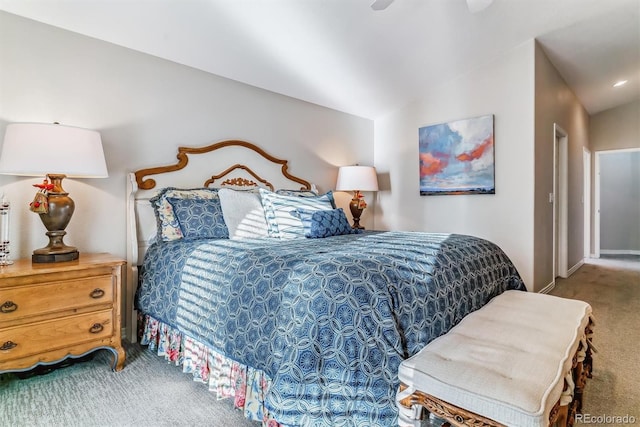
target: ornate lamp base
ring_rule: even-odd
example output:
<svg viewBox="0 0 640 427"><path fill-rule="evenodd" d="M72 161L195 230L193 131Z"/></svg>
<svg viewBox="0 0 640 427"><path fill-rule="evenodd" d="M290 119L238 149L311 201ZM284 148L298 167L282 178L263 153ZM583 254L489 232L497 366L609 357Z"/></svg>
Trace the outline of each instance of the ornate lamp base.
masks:
<svg viewBox="0 0 640 427"><path fill-rule="evenodd" d="M60 262L71 261L75 260L79 258L79 253L76 249L76 251L62 254L32 254L32 263L53 263Z"/></svg>
<svg viewBox="0 0 640 427"><path fill-rule="evenodd" d="M32 262L37 263L48 263L70 261L78 259L79 255L77 248L65 244L62 240L67 231L61 230L57 230L55 231L49 231L46 233L49 238L49 243L46 247L34 250L32 257Z"/></svg>
<svg viewBox="0 0 640 427"><path fill-rule="evenodd" d="M32 263L50 263L70 261L78 259L79 255L77 248L72 246L68 246L63 242L63 238L66 234L65 229L71 218L75 208L75 204L68 194L62 187L62 181L65 175L61 174L49 174L48 176L54 186L52 190L48 193L48 198L49 208L47 213L39 213L40 218L47 229L46 235L49 237L49 242L46 247L34 250L32 257Z"/></svg>
<svg viewBox="0 0 640 427"><path fill-rule="evenodd" d="M351 201L349 205L350 210L353 218L353 222L352 229L364 229L364 227L360 225L359 221L361 216L364 209L360 207L361 201L355 196Z"/></svg>

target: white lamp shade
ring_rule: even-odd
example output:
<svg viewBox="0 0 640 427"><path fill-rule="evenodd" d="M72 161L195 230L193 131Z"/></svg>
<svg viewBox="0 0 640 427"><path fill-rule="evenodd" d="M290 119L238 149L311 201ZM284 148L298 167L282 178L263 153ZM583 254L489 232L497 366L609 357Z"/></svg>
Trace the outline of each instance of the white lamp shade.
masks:
<svg viewBox="0 0 640 427"><path fill-rule="evenodd" d="M5 136L0 155L0 174L31 176L42 176L48 174L62 174L72 178L107 178L108 174L100 134L96 131L54 124L23 123L7 125Z"/></svg>
<svg viewBox="0 0 640 427"><path fill-rule="evenodd" d="M339 168L336 187L336 191L378 191L378 183L376 169L370 166L344 166Z"/></svg>

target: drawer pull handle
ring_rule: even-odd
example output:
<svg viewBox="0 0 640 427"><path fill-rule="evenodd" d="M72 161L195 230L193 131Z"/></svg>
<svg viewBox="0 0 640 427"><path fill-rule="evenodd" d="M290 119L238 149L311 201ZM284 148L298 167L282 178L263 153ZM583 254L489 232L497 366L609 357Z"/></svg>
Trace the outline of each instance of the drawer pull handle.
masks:
<svg viewBox="0 0 640 427"><path fill-rule="evenodd" d="M15 311L18 309L18 305L16 304L12 301L6 301L6 302L1 305L3 306L0 306L0 312L5 313L10 313Z"/></svg>
<svg viewBox="0 0 640 427"><path fill-rule="evenodd" d="M95 288L90 294L90 297L96 299L98 299L104 296L105 295L105 291L99 288Z"/></svg>
<svg viewBox="0 0 640 427"><path fill-rule="evenodd" d="M102 324L98 323L95 323L90 327L89 331L90 333L95 334L100 333L104 328Z"/></svg>
<svg viewBox="0 0 640 427"><path fill-rule="evenodd" d="M19 345L12 341L6 341L0 348L2 351L10 350L16 347L17 345Z"/></svg>

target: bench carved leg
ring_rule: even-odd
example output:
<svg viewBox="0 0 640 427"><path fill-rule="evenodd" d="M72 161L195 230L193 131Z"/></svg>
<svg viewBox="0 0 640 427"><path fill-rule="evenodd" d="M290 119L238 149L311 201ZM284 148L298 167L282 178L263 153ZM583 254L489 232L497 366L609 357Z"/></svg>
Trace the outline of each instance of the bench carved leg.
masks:
<svg viewBox="0 0 640 427"><path fill-rule="evenodd" d="M567 427L568 423L569 416L569 405L558 406L558 404L555 419L555 424L552 420L550 425L554 425L558 427Z"/></svg>
<svg viewBox="0 0 640 427"><path fill-rule="evenodd" d="M593 330L594 323L592 319L590 319L585 331L586 336L587 340L587 346L585 358L583 362L585 372L587 378L592 378L592 371L593 365L592 352L595 351L595 348L592 348Z"/></svg>
<svg viewBox="0 0 640 427"><path fill-rule="evenodd" d="M505 427L504 425L484 417L451 404L419 391L414 391L411 395L399 401L400 404L406 408L411 408L415 405L419 405L425 408L429 412L440 418L445 420L453 426L458 427ZM402 383L399 388L403 390L408 387Z"/></svg>
<svg viewBox="0 0 640 427"><path fill-rule="evenodd" d="M582 413L582 407L584 396L584 391L586 384L588 378L592 378L592 366L593 362L592 355L591 339L593 334L592 327L593 325L591 321L590 321L585 330L586 340L579 344L578 353L582 353L583 355L574 368L574 374L575 388L574 392L575 410L576 413Z"/></svg>
<svg viewBox="0 0 640 427"><path fill-rule="evenodd" d="M399 404L408 409L415 407L415 405L420 405L429 412L446 421L443 427L449 426L462 427L505 427L504 425L495 421L453 405L420 391L416 390L412 394L405 398L400 400ZM549 418L549 425L559 427L571 427L575 418L575 410L576 406L575 401L568 405L561 405L559 400L551 410ZM400 390L404 390L408 387L401 383Z"/></svg>
<svg viewBox="0 0 640 427"><path fill-rule="evenodd" d="M582 412L582 407L584 388L586 384L587 376L584 366L583 362L579 362L576 367L574 371L575 382L574 399L575 404L576 402L576 411L580 413Z"/></svg>

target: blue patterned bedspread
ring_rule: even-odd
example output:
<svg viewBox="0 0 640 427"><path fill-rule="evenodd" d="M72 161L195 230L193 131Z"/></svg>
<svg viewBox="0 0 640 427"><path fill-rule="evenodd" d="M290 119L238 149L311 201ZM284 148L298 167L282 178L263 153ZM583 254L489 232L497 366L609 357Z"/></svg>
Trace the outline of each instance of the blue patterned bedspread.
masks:
<svg viewBox="0 0 640 427"><path fill-rule="evenodd" d="M284 425L348 425L387 426L396 424L397 412L394 399L398 384L397 371L401 361L417 352L430 341L449 330L465 316L507 289L525 289L517 270L501 249L491 242L470 236L408 232L367 232L363 234L318 239L280 240L274 239L177 241L154 245L147 252L142 271L137 304L139 310L173 326L241 363L263 370L272 380L265 404L272 416Z"/></svg>

